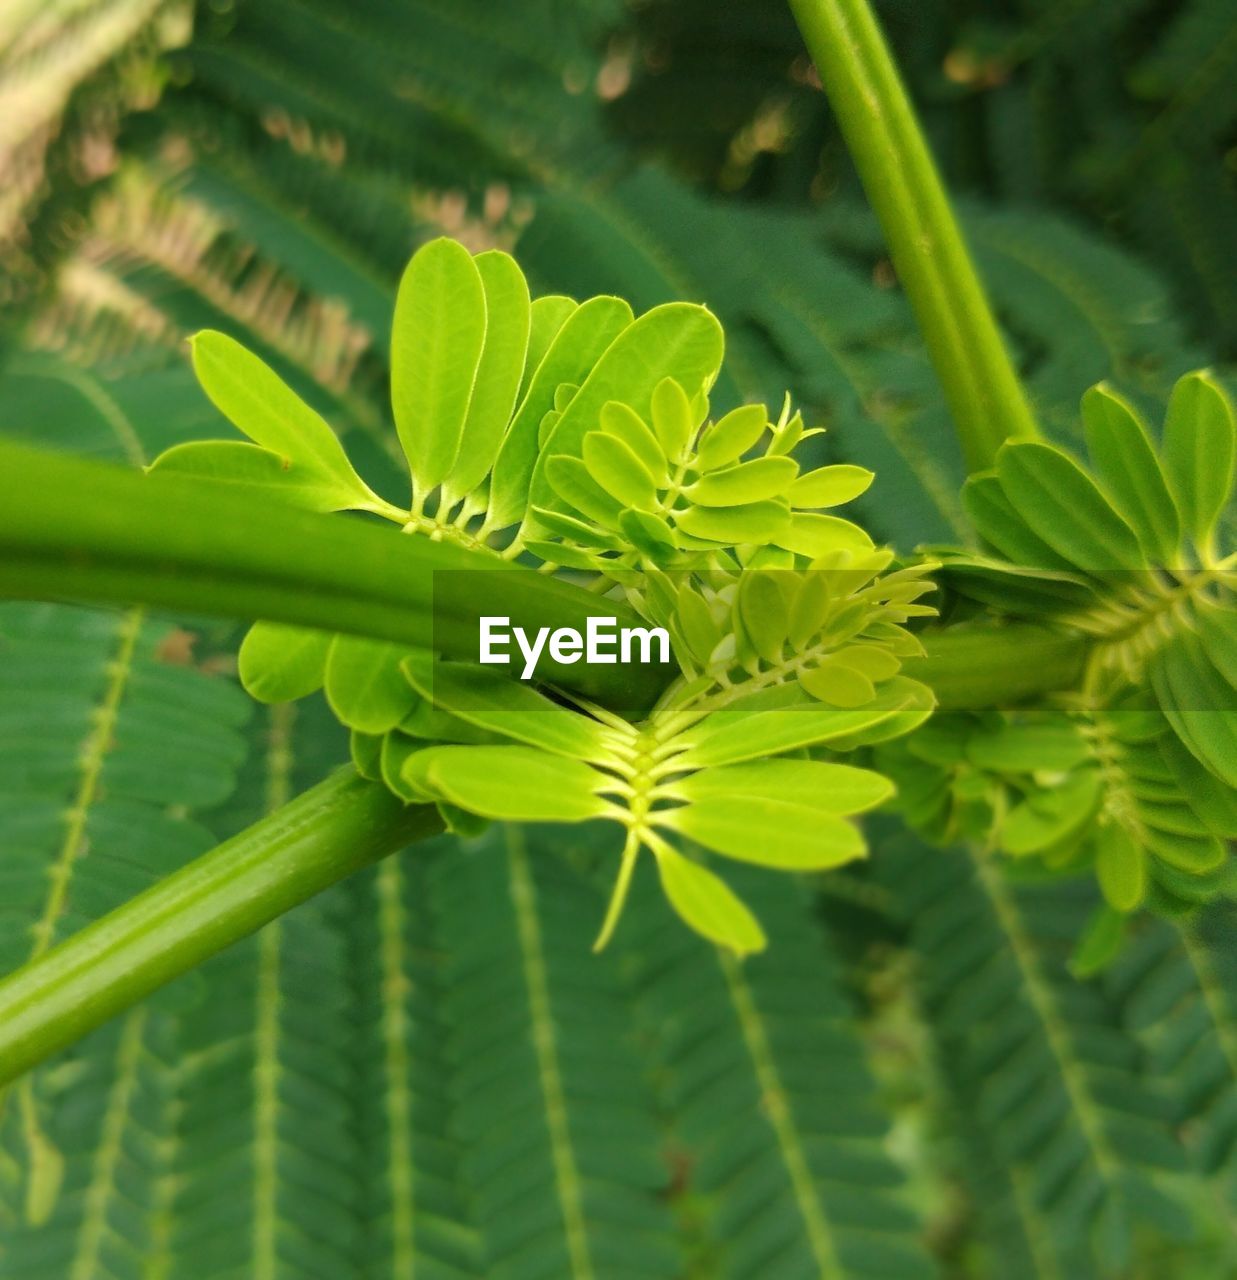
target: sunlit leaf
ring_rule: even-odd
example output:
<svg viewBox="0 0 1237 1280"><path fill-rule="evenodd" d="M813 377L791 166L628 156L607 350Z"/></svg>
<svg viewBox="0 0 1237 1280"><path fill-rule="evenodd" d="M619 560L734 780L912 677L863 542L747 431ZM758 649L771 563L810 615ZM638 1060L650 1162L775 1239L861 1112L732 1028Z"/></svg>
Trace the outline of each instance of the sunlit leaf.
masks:
<svg viewBox="0 0 1237 1280"><path fill-rule="evenodd" d="M826 508L846 503L861 495L869 488L874 478L874 473L862 467L844 464L826 466L807 473L795 480L788 493L792 506L798 508Z"/></svg>
<svg viewBox="0 0 1237 1280"><path fill-rule="evenodd" d="M324 682L327 657L333 638L330 633L263 621L259 621L250 628L241 644L238 657L239 675L245 690L261 702L276 703L297 700L321 688Z"/></svg>
<svg viewBox="0 0 1237 1280"><path fill-rule="evenodd" d="M688 926L704 937L741 955L764 950L766 939L758 921L719 877L666 846L658 850L657 865L663 890L670 904Z"/></svg>
<svg viewBox="0 0 1237 1280"><path fill-rule="evenodd" d="M486 315L484 342L465 418L458 453L443 487L453 495L464 496L483 480L493 465L512 414L524 370L529 341L530 305L527 282L513 257L493 249L477 256L474 261L483 287Z"/></svg>
<svg viewBox="0 0 1237 1280"><path fill-rule="evenodd" d="M734 463L759 440L768 425L767 409L764 405L750 404L732 410L711 426L702 437L697 454L700 467L706 471Z"/></svg>
<svg viewBox="0 0 1237 1280"><path fill-rule="evenodd" d="M408 758L404 766L405 779L412 785L443 798L467 810L497 820L524 822L547 821L576 822L607 815L613 808L598 794L606 779L587 764L525 746L460 747L431 747Z"/></svg>
<svg viewBox="0 0 1237 1280"><path fill-rule="evenodd" d="M425 244L411 259L401 278L393 321L391 343L391 384L392 406L399 437L412 472L416 492L423 495L446 479L458 455L486 333L486 301L480 273L472 256L459 242L443 237Z"/></svg>
<svg viewBox="0 0 1237 1280"><path fill-rule="evenodd" d="M366 733L383 733L396 727L414 706L417 696L403 675L401 663L408 652L408 647L351 635L337 635L333 639L325 667L325 688L328 702L343 724Z"/></svg>

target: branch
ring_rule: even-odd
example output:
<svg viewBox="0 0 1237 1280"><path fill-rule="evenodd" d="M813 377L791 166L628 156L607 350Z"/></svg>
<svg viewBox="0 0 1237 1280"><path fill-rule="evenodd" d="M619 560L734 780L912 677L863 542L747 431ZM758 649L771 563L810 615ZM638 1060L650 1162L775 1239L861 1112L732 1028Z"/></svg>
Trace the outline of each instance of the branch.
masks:
<svg viewBox="0 0 1237 1280"><path fill-rule="evenodd" d="M931 686L942 710L958 709L1005 708L1043 694L1079 688L1089 646L1082 635L1059 632L1029 624L994 625L978 624L928 630L919 636L927 652L924 658L906 660L904 673Z"/></svg>
<svg viewBox="0 0 1237 1280"><path fill-rule="evenodd" d="M463 545L400 533L356 518L316 514L213 490L197 481L141 474L124 468L47 453L0 440L0 597L144 604L247 620L260 618L408 643L455 657L477 658L480 614L508 615L516 626L584 629L589 616L616 617L620 626L641 626L641 619L628 606ZM676 672L672 666L558 664L546 653L539 666L550 681L614 708L647 709Z"/></svg>
<svg viewBox="0 0 1237 1280"><path fill-rule="evenodd" d="M953 416L970 472L990 467L997 450L1006 438L1034 438L1039 434L1023 388L1003 344L997 325L901 80L867 0L789 0L866 191L890 248L893 264L914 309Z"/></svg>
<svg viewBox="0 0 1237 1280"><path fill-rule="evenodd" d="M348 767L0 981L0 1087L198 964L331 885L413 841L440 832L442 824L433 806L406 807L381 785L363 781Z"/></svg>

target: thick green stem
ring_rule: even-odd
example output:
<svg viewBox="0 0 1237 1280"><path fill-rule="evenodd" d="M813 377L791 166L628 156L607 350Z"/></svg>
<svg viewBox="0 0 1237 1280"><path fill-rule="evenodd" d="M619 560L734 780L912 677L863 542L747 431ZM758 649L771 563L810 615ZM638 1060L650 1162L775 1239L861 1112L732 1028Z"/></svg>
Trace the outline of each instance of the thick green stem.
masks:
<svg viewBox="0 0 1237 1280"><path fill-rule="evenodd" d="M616 617L620 626L640 626L640 617L624 604L458 544L404 534L355 518L310 513L272 502L257 502L181 478L152 476L113 466L42 452L0 440L0 597L139 603L248 620L262 618L430 647L448 656L477 658L479 614L509 616L515 626L584 629L589 616ZM674 675L673 666L560 664L546 653L538 666L554 682L608 706L642 711Z"/></svg>
<svg viewBox="0 0 1237 1280"><path fill-rule="evenodd" d="M866 191L886 237L896 271L914 309L951 410L970 471L990 467L996 452L1006 438L1035 438L1039 433L1023 388L1005 348L990 307L901 80L867 0L789 0Z"/></svg>
<svg viewBox="0 0 1237 1280"><path fill-rule="evenodd" d="M362 780L349 768L342 771L0 981L0 1087L183 973L336 882L409 843L443 829L433 806L405 807L382 786Z"/></svg>
<svg viewBox="0 0 1237 1280"><path fill-rule="evenodd" d="M981 625L953 627L930 631L921 636L927 652L924 658L908 660L904 666L905 673L931 686L942 709L1005 708L1047 693L1078 688L1085 665L1089 645L1085 637L1018 623L1006 626Z"/></svg>

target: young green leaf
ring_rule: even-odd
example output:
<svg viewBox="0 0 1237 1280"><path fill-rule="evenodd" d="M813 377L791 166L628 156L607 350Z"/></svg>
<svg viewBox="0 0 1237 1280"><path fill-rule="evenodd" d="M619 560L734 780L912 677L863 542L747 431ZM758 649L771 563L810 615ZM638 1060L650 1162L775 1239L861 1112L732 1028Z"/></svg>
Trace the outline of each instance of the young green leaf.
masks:
<svg viewBox="0 0 1237 1280"><path fill-rule="evenodd" d="M982 474L969 478L962 489L963 506L981 539L1009 562L1034 570L1073 571L1073 564L1032 531L1013 504L995 474Z"/></svg>
<svg viewBox="0 0 1237 1280"><path fill-rule="evenodd" d="M693 502L703 506L722 507L751 503L784 495L791 486L799 467L792 459L780 457L755 459L719 470L709 472L684 490L684 494Z"/></svg>
<svg viewBox="0 0 1237 1280"><path fill-rule="evenodd" d="M788 629L790 644L797 650L803 649L811 639L818 635L832 607L832 592L828 575L817 570L808 570L800 579L791 602Z"/></svg>
<svg viewBox="0 0 1237 1280"><path fill-rule="evenodd" d="M689 927L709 940L742 956L763 950L767 941L758 921L723 881L707 869L678 853L667 845L661 844L655 852L662 887L670 904Z"/></svg>
<svg viewBox="0 0 1237 1280"><path fill-rule="evenodd" d="M1095 840L1095 863L1097 879L1106 901L1116 910L1125 913L1135 910L1143 901L1146 891L1146 863L1143 848L1120 823L1112 822L1097 829Z"/></svg>
<svg viewBox="0 0 1237 1280"><path fill-rule="evenodd" d="M484 342L458 450L451 472L444 481L444 492L456 497L468 494L490 473L512 415L526 359L530 324L530 303L527 283L515 260L505 253L493 249L477 256L474 260L484 291L486 319Z"/></svg>
<svg viewBox="0 0 1237 1280"><path fill-rule="evenodd" d="M442 798L466 810L496 820L523 822L576 822L613 815L617 812L599 793L607 777L579 761L523 746L463 747L431 747L410 757L404 765L404 780L416 788Z"/></svg>
<svg viewBox="0 0 1237 1280"><path fill-rule="evenodd" d="M792 507L817 509L832 507L846 503L866 492L874 479L874 473L862 467L841 464L823 467L805 474L795 480L788 493Z"/></svg>
<svg viewBox="0 0 1237 1280"><path fill-rule="evenodd" d="M670 481L667 465L667 458L661 444L642 418L630 406L618 401L611 401L603 406L600 417L601 430L622 440L638 458L653 478L655 487L660 490L668 489Z"/></svg>
<svg viewBox="0 0 1237 1280"><path fill-rule="evenodd" d="M838 709L805 699L796 705L753 712L742 705L715 713L681 735L687 749L678 761L685 769L741 762L822 744L877 724L918 701L923 687L904 677L896 677L881 688L871 702L858 709Z"/></svg>
<svg viewBox="0 0 1237 1280"><path fill-rule="evenodd" d="M522 403L532 380L560 330L579 305L574 299L563 295L544 295L533 300L530 306L529 331L525 363L516 401L517 405Z"/></svg>
<svg viewBox="0 0 1237 1280"><path fill-rule="evenodd" d="M561 383L554 389L553 404L554 421L557 423L557 419L568 406L579 390L579 385L572 383ZM548 438L548 434L545 424L550 415L543 418L539 434L542 445Z"/></svg>
<svg viewBox="0 0 1237 1280"><path fill-rule="evenodd" d="M582 447L583 462L598 485L624 506L646 510L656 509L657 499L653 476L633 450L619 437L595 430L584 437Z"/></svg>
<svg viewBox="0 0 1237 1280"><path fill-rule="evenodd" d="M1162 445L1163 467L1185 528L1199 547L1208 547L1218 517L1232 497L1237 430L1233 406L1221 386L1206 372L1196 372L1179 379L1170 398Z"/></svg>
<svg viewBox="0 0 1237 1280"><path fill-rule="evenodd" d="M1190 631L1182 631L1163 647L1150 669L1157 700L1181 741L1204 765L1231 787L1237 787L1237 717L1232 688L1216 669L1202 643Z"/></svg>
<svg viewBox="0 0 1237 1280"><path fill-rule="evenodd" d="M241 644L238 657L239 676L246 691L257 700L267 703L295 701L314 692L323 686L327 657L333 638L332 633L263 621L259 621L250 628Z"/></svg>
<svg viewBox="0 0 1237 1280"><path fill-rule="evenodd" d="M787 526L773 538L777 545L814 559L840 551L846 551L861 555L874 549L872 540L863 529L851 522L835 516L811 513L806 514L795 512Z"/></svg>
<svg viewBox="0 0 1237 1280"><path fill-rule="evenodd" d="M1204 599L1198 602L1194 611L1194 622L1203 650L1233 691L1237 691L1237 607L1230 601L1225 604L1213 603ZM1228 709L1237 710L1237 693L1228 704Z"/></svg>
<svg viewBox="0 0 1237 1280"><path fill-rule="evenodd" d="M742 628L758 655L768 663L781 662L789 625L788 602L776 575L758 571L748 571L740 580L738 598Z"/></svg>
<svg viewBox="0 0 1237 1280"><path fill-rule="evenodd" d="M1105 969L1116 957L1120 950L1125 934L1126 916L1106 904L1096 909L1088 921L1069 961L1069 969L1074 978L1085 979Z"/></svg>
<svg viewBox="0 0 1237 1280"><path fill-rule="evenodd" d="M788 508L782 503L767 500L740 506L724 507L693 507L675 515L677 527L693 537L730 545L759 544L776 540L788 529L790 518Z"/></svg>
<svg viewBox="0 0 1237 1280"><path fill-rule="evenodd" d="M400 662L410 653L406 646L343 634L333 637L325 668L325 689L328 702L340 721L349 727L367 733L380 734L397 727L413 708L417 700L416 694L403 675Z"/></svg>
<svg viewBox="0 0 1237 1280"><path fill-rule="evenodd" d="M1087 391L1082 398L1082 416L1089 455L1100 481L1107 487L1116 507L1137 534L1150 561L1173 568L1179 555L1180 528L1177 510L1145 428L1132 406L1103 382Z"/></svg>
<svg viewBox="0 0 1237 1280"><path fill-rule="evenodd" d="M322 513L380 505L380 501L366 491L362 493L355 484L344 483L312 466L291 461L259 446L237 441L194 441L172 447L160 455L148 468L149 474L186 476L208 484L224 485L255 502L275 501Z"/></svg>
<svg viewBox="0 0 1237 1280"><path fill-rule="evenodd" d="M1145 559L1137 537L1088 476L1070 457L1056 447L1040 443L1020 441L1006 444L997 456L998 474L1007 497L1034 533L1074 566L1085 571L1131 570L1145 566Z"/></svg>
<svg viewBox="0 0 1237 1280"><path fill-rule="evenodd" d="M392 406L399 437L412 472L414 492L423 496L447 478L458 455L487 329L486 301L481 275L472 256L460 243L444 237L429 242L415 253L401 278L394 315L391 342L391 384Z"/></svg>
<svg viewBox="0 0 1237 1280"><path fill-rule="evenodd" d="M660 515L636 509L628 509L621 513L619 519L619 529L631 545L653 559L658 559L677 546L675 535L667 522Z"/></svg>
<svg viewBox="0 0 1237 1280"><path fill-rule="evenodd" d="M965 749L967 759L977 767L999 773L1030 773L1038 771L1069 771L1081 765L1090 755L1087 743L1080 733L1068 723L1014 723L1006 722L991 728L981 728L967 738Z"/></svg>
<svg viewBox="0 0 1237 1280"><path fill-rule="evenodd" d="M698 771L672 783L669 788L675 797L701 804L731 797L755 801L763 798L783 804L801 805L819 815L850 815L870 810L890 798L894 790L892 782L880 773L847 765L811 760L778 758L717 767Z"/></svg>
<svg viewBox="0 0 1237 1280"><path fill-rule="evenodd" d="M673 462L679 461L687 448L697 425L689 399L681 386L672 378L664 378L654 389L650 405L653 428L657 438L667 458Z"/></svg>
<svg viewBox="0 0 1237 1280"><path fill-rule="evenodd" d="M495 461L489 495L488 525L500 529L522 521L529 504L530 483L539 457L539 428L545 416L553 410L554 396L560 383L582 384L598 361L634 318L626 301L601 295L584 302L565 319L528 385ZM539 502L541 506L557 505Z"/></svg>
<svg viewBox="0 0 1237 1280"><path fill-rule="evenodd" d="M528 685L498 672L463 663L435 662L428 654L416 654L404 660L404 675L425 700L469 723L560 755L602 763L613 757L609 744L615 733L584 714L563 708Z"/></svg>
<svg viewBox="0 0 1237 1280"><path fill-rule="evenodd" d="M584 461L576 457L557 456L549 459L546 466L547 478L559 498L582 515L608 528L617 527L623 505L599 484ZM534 506L530 510L532 514L541 509Z"/></svg>
<svg viewBox="0 0 1237 1280"><path fill-rule="evenodd" d="M349 498L332 509L347 505L368 508L372 504L383 505L354 471L337 437L323 418L300 398L264 361L226 334L204 329L191 339L192 362L198 380L216 407L242 432L258 445L317 480L319 487Z"/></svg>
<svg viewBox="0 0 1237 1280"><path fill-rule="evenodd" d="M869 677L852 666L825 658L820 665L802 671L799 676L799 685L814 697L834 707L847 708L863 707L875 697L875 686Z"/></svg>
<svg viewBox="0 0 1237 1280"><path fill-rule="evenodd" d="M745 797L723 796L656 814L653 820L660 826L672 828L714 852L745 862L787 870L825 870L855 860L867 853L859 830L840 817L822 812L808 801L753 795Z"/></svg>
<svg viewBox="0 0 1237 1280"><path fill-rule="evenodd" d="M712 380L720 367L723 349L722 331L715 317L707 309L692 304L672 303L652 308L624 330L599 359L557 425L533 473L530 495L534 503L553 508L561 505L546 476L545 458L556 455L581 456L584 436L595 428L605 403L618 399L630 405L642 418L648 419L653 390L664 377L672 376L683 385L700 386Z"/></svg>
<svg viewBox="0 0 1237 1280"><path fill-rule="evenodd" d="M699 467L706 471L734 463L759 440L768 425L768 415L766 405L750 404L732 410L707 429L702 436L697 453Z"/></svg>

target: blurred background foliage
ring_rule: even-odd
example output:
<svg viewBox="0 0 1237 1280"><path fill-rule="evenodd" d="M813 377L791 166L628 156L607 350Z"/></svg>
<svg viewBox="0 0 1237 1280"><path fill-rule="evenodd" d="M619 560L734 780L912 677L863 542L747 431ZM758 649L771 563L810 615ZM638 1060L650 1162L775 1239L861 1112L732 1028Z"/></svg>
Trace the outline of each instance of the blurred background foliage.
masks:
<svg viewBox="0 0 1237 1280"><path fill-rule="evenodd" d="M676 928L646 893L604 959L585 948L612 850L590 839L539 832L412 852L300 909L0 1099L0 1275L15 1280L490 1277L975 1278L1222 1280L1237 1274L1237 1009L1233 912L1219 906L1186 923L1148 922L1112 973L1080 984L1065 963L1091 901L1086 884L1026 881L970 850L930 851L879 823L871 867L800 887L753 885L773 949L739 969ZM617 292L641 308L672 297L704 301L722 317L730 345L721 401L794 395L827 428L821 458L863 463L879 473L859 512L874 533L905 547L960 536L960 459L931 370L789 15L779 4L693 0L405 0L6 0L0 22L0 429L47 445L137 463L173 443L219 432L184 358L183 337L210 324L254 346L328 415L380 492L396 475L385 388L387 329L398 272L417 243L438 233L513 249L538 292ZM1105 376L1150 409L1179 372L1237 352L1237 14L1226 0L891 1L879 7L1039 413L1059 438L1074 436L1078 396ZM347 756L322 709L248 712L233 683L235 634L203 621L6 604L0 611L0 955L6 970L270 808Z"/></svg>

